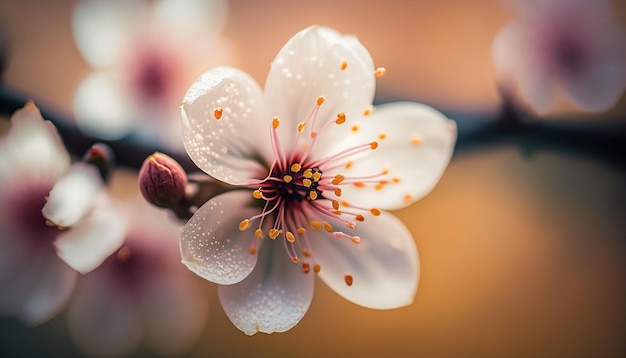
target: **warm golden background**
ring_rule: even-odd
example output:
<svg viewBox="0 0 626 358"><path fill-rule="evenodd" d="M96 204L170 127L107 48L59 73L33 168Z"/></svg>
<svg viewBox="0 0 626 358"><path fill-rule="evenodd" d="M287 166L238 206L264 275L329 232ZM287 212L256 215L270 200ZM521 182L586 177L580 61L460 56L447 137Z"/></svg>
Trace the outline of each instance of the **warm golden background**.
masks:
<svg viewBox="0 0 626 358"><path fill-rule="evenodd" d="M208 282L210 314L205 331L189 356L240 357L386 357L626 357L626 174L624 170L589 159L542 150L527 159L514 141L478 151L457 153L436 190L425 199L397 213L413 233L419 249L422 273L419 291L412 306L390 311L375 311L350 304L319 281L311 308L300 324L285 334L246 336L232 326L220 307L214 285ZM328 25L344 33L354 33L370 51L377 65L387 67L387 74L378 81L377 101L408 99L424 102L450 113L471 114L497 112L499 105L491 59L491 42L497 30L515 15L497 0L276 1L232 0L225 35L236 54L232 64L244 69L262 84L274 56L287 39L310 24ZM5 83L32 96L37 102L70 113L74 89L90 69L74 47L70 26L71 0L0 0L0 25L7 34L11 49ZM12 319L0 319L0 349L1 355L77 356L68 339L63 314L40 327L31 330ZM136 192L135 172L118 172L113 181L113 189L120 197ZM618 1L615 13L622 25L626 23L626 3ZM624 119L625 97L609 115ZM137 354L150 355L144 348ZM603 115L588 119L601 121Z"/></svg>

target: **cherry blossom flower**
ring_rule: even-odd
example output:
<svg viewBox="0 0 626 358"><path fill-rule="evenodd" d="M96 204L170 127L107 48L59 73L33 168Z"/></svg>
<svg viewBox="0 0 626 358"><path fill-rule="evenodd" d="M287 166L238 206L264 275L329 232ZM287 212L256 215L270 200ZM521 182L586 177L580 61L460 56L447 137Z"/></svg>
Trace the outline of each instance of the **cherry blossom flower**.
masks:
<svg viewBox="0 0 626 358"><path fill-rule="evenodd" d="M286 43L273 62L263 91L249 75L235 68L219 67L204 73L187 91L181 107L185 149L198 167L214 178L239 188L214 197L199 208L183 229L180 243L183 263L199 276L218 284L221 304L234 325L247 334L288 331L304 316L312 299L315 273L335 291L350 301L366 307L386 309L410 304L416 292L419 278L419 261L414 241L410 233L398 219L380 209L397 209L410 204L427 194L436 184L450 160L456 137L456 124L431 107L415 103L396 103L372 107L376 76L384 73L382 68L376 69L368 52L354 36L344 36L329 28L313 26L298 33Z"/></svg>
<svg viewBox="0 0 626 358"><path fill-rule="evenodd" d="M95 70L84 79L77 89L74 100L74 112L79 123L84 130L101 138L116 139L133 132L145 139L156 140L172 149L182 150L178 109L180 99L189 83L204 69L206 65L229 57L228 46L220 41L218 35L225 22L227 5L221 0L84 0L76 3L72 20L74 38L78 49L85 59Z"/></svg>
<svg viewBox="0 0 626 358"><path fill-rule="evenodd" d="M39 111L32 103L28 103L24 108L16 112L11 119L12 127L0 144L0 267L0 314L14 315L31 325L39 324L49 319L63 307L72 292L78 271L84 273L93 269L122 244L120 217L110 210L102 189L104 185L97 169L90 165L81 162L70 165L70 158L52 124L43 120Z"/></svg>
<svg viewBox="0 0 626 358"><path fill-rule="evenodd" d="M153 210L144 202L132 199L120 205L120 210L130 222L124 245L107 259L101 266L79 279L74 298L69 305L68 316L69 334L79 350L87 356L128 356L133 354L142 343L155 352L164 355L180 356L196 341L206 322L207 312L206 293L196 278L180 264L177 239L180 234L180 224L175 224L161 212Z"/></svg>
<svg viewBox="0 0 626 358"><path fill-rule="evenodd" d="M610 1L582 0L550 0L546 1L513 1L520 13L518 18L499 31L493 43L493 56L496 69L502 80L517 84L521 95L537 113L544 114L554 109L557 104L558 93L577 108L588 111L603 111L613 106L619 98L626 85L626 42L623 31L611 18Z"/></svg>

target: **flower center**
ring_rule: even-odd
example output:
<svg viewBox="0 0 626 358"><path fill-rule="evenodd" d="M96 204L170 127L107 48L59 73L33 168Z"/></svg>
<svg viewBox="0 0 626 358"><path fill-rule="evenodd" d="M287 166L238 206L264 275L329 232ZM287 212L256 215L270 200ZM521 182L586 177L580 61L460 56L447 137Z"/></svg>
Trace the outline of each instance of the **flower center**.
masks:
<svg viewBox="0 0 626 358"><path fill-rule="evenodd" d="M139 97L147 102L159 102L165 100L170 94L173 84L173 80L176 70L172 59L168 58L168 56L161 51L146 49L144 53L140 54L134 69L133 83L135 91Z"/></svg>
<svg viewBox="0 0 626 358"><path fill-rule="evenodd" d="M586 55L584 45L581 40L570 34L568 34L561 37L554 45L555 47L553 56L555 61L563 71L569 74L575 74L580 72L583 68L586 61Z"/></svg>
<svg viewBox="0 0 626 358"><path fill-rule="evenodd" d="M7 213L8 218L9 230L20 234L25 239L29 239L35 244L50 245L59 233L59 228L48 222L42 214L42 209L46 202L46 197L50 192L52 184L48 183L37 183L37 184L21 186L15 184L16 188L3 198L9 205L12 209Z"/></svg>
<svg viewBox="0 0 626 358"><path fill-rule="evenodd" d="M365 212L375 216L380 215L380 210L373 208L359 208L340 200L342 190L341 186L348 184L357 186L366 183L381 185L390 181L385 179L389 171L363 177L346 177L341 174L326 174L334 173L340 168L349 168L352 158L379 147L376 141L366 143L343 150L331 156L319 159L310 158L311 151L320 135L334 126L346 123L346 116L343 112L316 127L317 112L325 99L321 96L307 119L297 125L295 143L287 155L283 150L276 131L281 122L277 117L273 119L270 131L274 156L268 175L263 179L250 184L253 198L261 202L261 213L240 221L239 228L242 232L255 224L255 238L250 248L252 254L256 253L260 240L268 236L271 240L282 239L286 252L295 264L301 263L303 272L319 272L321 266L316 262L310 243L310 230L327 234L330 239L348 239L357 244L362 240L353 233L358 221L365 221ZM352 275L346 274L346 284L351 285L353 281ZM217 120L219 112L219 108L215 110ZM367 108L368 115L372 108Z"/></svg>

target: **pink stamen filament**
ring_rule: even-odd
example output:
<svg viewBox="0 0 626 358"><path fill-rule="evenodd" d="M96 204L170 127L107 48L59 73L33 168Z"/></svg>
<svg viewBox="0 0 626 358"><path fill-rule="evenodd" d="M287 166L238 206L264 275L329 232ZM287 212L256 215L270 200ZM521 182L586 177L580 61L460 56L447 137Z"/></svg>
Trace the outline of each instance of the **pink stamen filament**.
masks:
<svg viewBox="0 0 626 358"><path fill-rule="evenodd" d="M325 164L343 159L356 154L370 150L372 150L372 146L371 142L369 143L363 144L353 147L344 150L338 153L333 155L314 162L310 163L311 166L319 167L324 170L329 170L324 167Z"/></svg>

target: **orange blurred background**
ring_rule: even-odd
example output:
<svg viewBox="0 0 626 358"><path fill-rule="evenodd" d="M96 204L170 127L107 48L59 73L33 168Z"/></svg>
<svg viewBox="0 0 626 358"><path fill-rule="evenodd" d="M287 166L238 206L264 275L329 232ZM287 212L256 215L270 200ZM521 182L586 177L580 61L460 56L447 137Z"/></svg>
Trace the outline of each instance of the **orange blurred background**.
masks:
<svg viewBox="0 0 626 358"><path fill-rule="evenodd" d="M305 357L346 356L381 357L626 357L626 174L623 169L572 155L539 150L529 157L522 154L515 140L477 151L457 153L438 186L426 199L396 213L413 233L420 254L422 274L419 291L412 306L389 311L378 311L359 307L341 298L318 280L312 306L301 322L288 333L248 337L232 326L220 306L214 285L208 282L210 315L204 332L189 356L240 357L244 356ZM453 114L497 113L500 105L491 58L491 42L497 31L515 16L512 11L497 0L464 0L306 1L273 1L230 0L229 16L224 34L236 57L230 64L242 68L262 84L274 55L294 33L312 24L326 25L345 33L354 33L369 50L377 66L386 66L387 74L378 83L376 101L417 100ZM31 95L37 102L70 113L74 90L83 77L91 71L74 46L70 26L71 0L0 0L0 27L6 32L10 48L5 84ZM33 330L12 319L0 319L0 351L13 355L77 356L68 338L63 315ZM121 169L112 180L113 192L120 197L137 194L135 171ZM601 121L606 117L625 119L626 101L624 94L619 104L608 113L585 119ZM615 2L615 15L623 26L626 22L626 1ZM137 354L152 355L145 348Z"/></svg>

